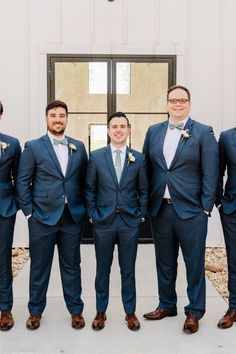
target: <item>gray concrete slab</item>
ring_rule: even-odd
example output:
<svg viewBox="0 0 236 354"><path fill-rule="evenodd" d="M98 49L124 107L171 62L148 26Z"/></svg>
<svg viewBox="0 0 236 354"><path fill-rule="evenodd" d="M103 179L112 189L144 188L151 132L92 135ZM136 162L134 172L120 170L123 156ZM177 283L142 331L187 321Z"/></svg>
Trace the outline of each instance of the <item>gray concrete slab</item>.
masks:
<svg viewBox="0 0 236 354"><path fill-rule="evenodd" d="M25 328L25 322L28 316L27 306L28 294L29 261L14 282L15 303L14 307L15 327L9 332L0 332L0 354L16 354L38 353L57 354L61 353L72 354L76 353L85 354L153 354L157 353L174 354L234 354L236 327L226 330L219 330L216 325L219 318L227 308L227 304L219 295L211 284L207 281L207 313L200 323L200 331L193 335L187 335L181 330L185 319L183 309L187 302L185 290L186 286L184 265L181 256L179 264L179 272L177 284L178 300L178 316L173 318L166 318L161 321L150 322L142 319L142 314L155 308L157 304L157 289L155 267L155 259L153 245L140 245L137 260L137 314L141 322L141 330L135 333L128 330L125 324L123 310L120 297L120 278L116 251L114 255L114 262L111 275L110 294L110 301L107 313L108 318L105 329L100 332L95 332L90 328L95 312L95 297L94 286L95 264L94 250L92 245L82 245L82 260L83 297L85 304L84 314L87 326L81 330L74 330L70 325L70 317L63 302L58 264L57 253L55 255L49 289L47 307L44 313L40 328L36 331L30 331Z"/></svg>

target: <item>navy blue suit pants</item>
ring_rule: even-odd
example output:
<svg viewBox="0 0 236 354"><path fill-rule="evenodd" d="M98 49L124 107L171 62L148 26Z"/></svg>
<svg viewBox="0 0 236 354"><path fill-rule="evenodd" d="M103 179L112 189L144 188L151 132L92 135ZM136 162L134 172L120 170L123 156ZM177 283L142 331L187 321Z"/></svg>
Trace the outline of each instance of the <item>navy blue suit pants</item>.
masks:
<svg viewBox="0 0 236 354"><path fill-rule="evenodd" d="M230 214L225 214L220 207L220 213L225 242L226 248L228 268L228 280L229 300L229 308L235 310L236 310L236 211Z"/></svg>
<svg viewBox="0 0 236 354"><path fill-rule="evenodd" d="M11 310L13 304L12 279L12 247L14 230L15 220L16 216L14 215L10 217L4 217L0 216L0 311L7 310Z"/></svg>
<svg viewBox="0 0 236 354"><path fill-rule="evenodd" d="M137 251L138 239L140 227L129 227L118 213L111 224L107 227L93 226L96 257L97 264L96 269L95 289L96 291L96 302L97 312L105 312L107 308L109 299L109 284L110 272L113 259L113 253L115 245L117 242L118 250L118 257L121 275L121 293L124 310L127 314L131 314L135 312L136 302L135 271L135 266Z"/></svg>
<svg viewBox="0 0 236 354"><path fill-rule="evenodd" d="M81 225L74 222L71 216L68 206L66 204L64 211L56 225L51 226L42 223L32 216L28 219L29 225L29 244L31 264L30 267L30 297L28 305L30 314L35 315L42 314L46 305L46 297L49 281L55 245L57 243L58 250L60 270L64 297L68 311L72 314L80 314L83 310L83 302L81 298L81 294L82 290L81 286L80 251L80 235Z"/></svg>
<svg viewBox="0 0 236 354"><path fill-rule="evenodd" d="M205 314L205 298L206 298L204 265L205 257L205 243L207 231L207 221L208 217L203 211L191 218L186 220L181 219L176 212L173 205L168 205L164 200L157 216L152 221L152 225L156 256L156 264L158 280L159 300L159 307L162 308L176 311L177 307L176 282L178 265L177 260L180 246L186 268L187 288L187 292L189 303L185 308L185 314L192 313L200 319Z"/></svg>

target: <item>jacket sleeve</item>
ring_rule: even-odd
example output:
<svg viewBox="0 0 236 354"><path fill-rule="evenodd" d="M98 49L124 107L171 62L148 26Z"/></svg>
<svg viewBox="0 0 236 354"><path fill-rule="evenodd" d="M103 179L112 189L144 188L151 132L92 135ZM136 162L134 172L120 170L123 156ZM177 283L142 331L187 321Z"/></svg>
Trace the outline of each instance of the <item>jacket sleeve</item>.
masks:
<svg viewBox="0 0 236 354"><path fill-rule="evenodd" d="M226 155L225 151L223 137L221 133L218 144L219 146L219 157L220 161L219 166L219 172L217 188L216 199L215 205L218 207L221 203L221 199L223 195L224 189L223 187L224 183L224 179L226 168Z"/></svg>
<svg viewBox="0 0 236 354"><path fill-rule="evenodd" d="M29 143L25 143L25 147L20 159L19 166L17 181L17 187L18 199L19 205L23 212L26 216L32 214L33 209L32 196L32 183L34 175L35 169L35 162L32 149Z"/></svg>
<svg viewBox="0 0 236 354"><path fill-rule="evenodd" d="M138 181L138 191L139 205L141 212L142 217L145 217L147 212L148 198L148 192L149 186L148 177L147 162L145 157L143 154L142 159L142 160L139 172Z"/></svg>
<svg viewBox="0 0 236 354"><path fill-rule="evenodd" d="M97 177L96 166L96 162L92 154L90 154L90 156L88 164L86 176L85 191L85 195L87 212L88 218L91 219L95 208L96 208L97 188Z"/></svg>
<svg viewBox="0 0 236 354"><path fill-rule="evenodd" d="M201 199L202 205L204 210L211 212L215 202L219 171L219 151L217 142L214 135L213 129L209 126L207 132L203 134L201 144L201 160L202 182L202 190Z"/></svg>
<svg viewBox="0 0 236 354"><path fill-rule="evenodd" d="M151 132L150 128L149 128L146 134L144 143L143 148L143 152L146 158L147 171L147 175L148 177L149 183L151 183L152 175L152 164L150 156L150 145L149 140Z"/></svg>

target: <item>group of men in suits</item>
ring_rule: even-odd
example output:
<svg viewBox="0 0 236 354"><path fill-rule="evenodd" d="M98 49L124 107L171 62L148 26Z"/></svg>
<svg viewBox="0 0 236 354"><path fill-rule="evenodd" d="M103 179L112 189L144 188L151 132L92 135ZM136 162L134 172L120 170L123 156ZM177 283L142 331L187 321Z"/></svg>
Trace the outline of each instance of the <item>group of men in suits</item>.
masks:
<svg viewBox="0 0 236 354"><path fill-rule="evenodd" d="M20 207L27 218L29 228L30 276L29 318L26 323L27 328L33 330L40 327L42 314L46 305L46 297L55 246L57 244L64 299L71 318L72 328L79 329L84 327L80 261L80 244L82 224L87 215L93 229L96 258L96 315L91 325L94 330L99 331L105 327L106 315L109 299L109 281L115 243L118 248L118 256L121 274L121 294L127 326L132 331L140 330L140 323L135 313L136 304L135 265L139 232L149 210L154 240L158 281L159 303L155 310L143 315L146 320L159 320L177 315L177 303L176 284L178 252L181 247L186 269L188 303L185 308L186 319L183 328L186 333L198 332L199 322L205 312L205 287L204 260L208 218L215 203L220 212L226 245L229 273L229 309L217 325L221 328L231 327L236 319L236 261L234 257L236 246L236 132L235 128L221 134L218 147L212 128L189 118L191 99L189 90L183 86L177 85L170 88L167 93L168 120L151 126L147 132L142 153L129 148L126 144L130 131L130 124L126 115L119 111L109 117L108 124L109 145L90 153L89 162L83 143L64 135L68 119L68 108L64 102L56 100L47 105L45 114L47 127L46 135L26 143L22 155L18 140L0 133L0 309L1 313L0 330L10 330L15 323L11 312L13 302L11 264L11 251L16 212ZM223 179L226 169L228 177L225 187ZM4 109L0 102L0 118Z"/></svg>

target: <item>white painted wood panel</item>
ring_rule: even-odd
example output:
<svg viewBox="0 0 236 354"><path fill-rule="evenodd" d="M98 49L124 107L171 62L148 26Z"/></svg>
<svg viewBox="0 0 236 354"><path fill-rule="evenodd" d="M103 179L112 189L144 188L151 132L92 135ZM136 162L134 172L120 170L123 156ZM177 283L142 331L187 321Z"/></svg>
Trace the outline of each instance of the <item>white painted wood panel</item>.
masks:
<svg viewBox="0 0 236 354"><path fill-rule="evenodd" d="M236 0L115 0L111 2L104 0L0 0L0 41L1 45L0 68L0 98L3 102L5 110L3 120L0 124L0 129L19 138L23 142L45 133L44 111L47 99L47 53L114 54L177 54L177 82L187 85L192 93L192 114L193 118L214 126L216 134L235 125L236 77L236 23L235 19ZM217 212L215 210L209 224L208 244L222 244L221 228ZM26 223L23 217L18 216L15 242L20 245L28 242Z"/></svg>

